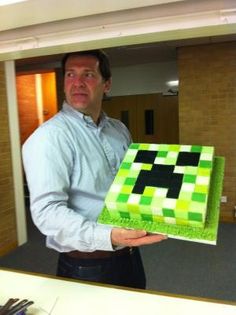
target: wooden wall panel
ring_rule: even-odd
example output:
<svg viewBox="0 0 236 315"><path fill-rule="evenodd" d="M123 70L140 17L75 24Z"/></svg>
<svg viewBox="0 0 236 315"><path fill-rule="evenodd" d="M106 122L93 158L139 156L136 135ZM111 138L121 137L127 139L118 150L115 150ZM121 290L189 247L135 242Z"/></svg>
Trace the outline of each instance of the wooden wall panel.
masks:
<svg viewBox="0 0 236 315"><path fill-rule="evenodd" d="M13 249L17 247L17 241L16 220L15 211L14 190L13 181L12 166L11 153L9 132L8 117L7 105L6 90L5 79L4 64L0 62L0 162L1 160L0 167L0 256L5 254L9 252Z"/></svg>

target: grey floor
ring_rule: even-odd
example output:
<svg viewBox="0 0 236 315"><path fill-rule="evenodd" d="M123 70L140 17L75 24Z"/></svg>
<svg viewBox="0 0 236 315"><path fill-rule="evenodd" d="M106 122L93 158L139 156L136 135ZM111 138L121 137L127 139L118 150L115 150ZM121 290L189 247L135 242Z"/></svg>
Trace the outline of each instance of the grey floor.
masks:
<svg viewBox="0 0 236 315"><path fill-rule="evenodd" d="M152 290L197 297L210 298L236 302L236 224L225 223L221 223L219 227L217 246L208 245L171 239L158 244L142 247L141 250L147 277L147 290ZM45 239L33 225L29 218L28 229L29 241L4 257L0 257L0 267L12 268L25 271L54 275L56 269L57 253L45 247Z"/></svg>

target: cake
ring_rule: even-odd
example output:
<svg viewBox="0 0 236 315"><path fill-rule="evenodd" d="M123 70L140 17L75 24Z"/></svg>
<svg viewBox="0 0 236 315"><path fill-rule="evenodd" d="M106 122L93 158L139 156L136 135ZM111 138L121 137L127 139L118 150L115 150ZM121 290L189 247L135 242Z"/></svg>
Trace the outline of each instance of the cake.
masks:
<svg viewBox="0 0 236 315"><path fill-rule="evenodd" d="M111 219L127 219L146 222L159 222L176 225L204 228L207 212L207 207L214 157L214 146L189 145L132 143L129 147L117 173L105 199L105 206Z"/></svg>

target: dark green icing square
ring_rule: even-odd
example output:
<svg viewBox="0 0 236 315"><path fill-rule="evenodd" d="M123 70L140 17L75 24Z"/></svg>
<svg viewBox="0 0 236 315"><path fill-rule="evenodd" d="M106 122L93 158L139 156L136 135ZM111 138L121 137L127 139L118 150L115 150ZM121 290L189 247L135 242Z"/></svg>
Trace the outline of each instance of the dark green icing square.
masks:
<svg viewBox="0 0 236 315"><path fill-rule="evenodd" d="M162 213L163 211L163 216L166 217L175 217L175 214L173 209L163 208Z"/></svg>
<svg viewBox="0 0 236 315"><path fill-rule="evenodd" d="M130 214L127 212L119 211L120 215L120 217L126 219L124 218L129 219L130 219Z"/></svg>
<svg viewBox="0 0 236 315"><path fill-rule="evenodd" d="M188 219L192 221L195 221L202 222L202 214L200 213L189 212L188 215Z"/></svg>
<svg viewBox="0 0 236 315"><path fill-rule="evenodd" d="M152 222L153 220L153 216L150 214L141 214L141 218L142 220Z"/></svg>

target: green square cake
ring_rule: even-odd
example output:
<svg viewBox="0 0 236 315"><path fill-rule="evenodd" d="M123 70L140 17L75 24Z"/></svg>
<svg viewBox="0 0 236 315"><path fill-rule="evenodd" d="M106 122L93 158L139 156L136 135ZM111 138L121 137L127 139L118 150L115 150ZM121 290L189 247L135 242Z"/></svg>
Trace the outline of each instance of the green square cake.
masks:
<svg viewBox="0 0 236 315"><path fill-rule="evenodd" d="M214 155L214 146L207 146L193 145L132 143L129 148L123 160L105 199L105 208L99 220L102 223L114 223L117 225L135 228L144 228L148 231L169 234L167 230L166 225L171 231L178 230L194 231L203 231L207 229L206 225L208 209L211 201L209 201L210 189L214 184L212 178L216 158ZM220 176L217 199L219 199L222 186L223 174L223 162L222 159L219 163L221 178ZM217 209L219 205L219 200L217 200ZM182 234L178 232L178 237Z"/></svg>

